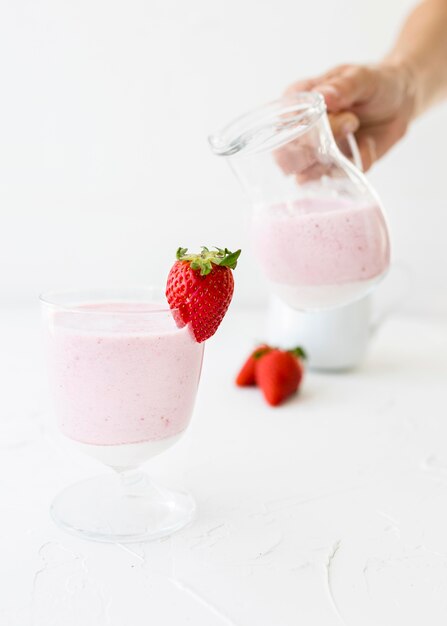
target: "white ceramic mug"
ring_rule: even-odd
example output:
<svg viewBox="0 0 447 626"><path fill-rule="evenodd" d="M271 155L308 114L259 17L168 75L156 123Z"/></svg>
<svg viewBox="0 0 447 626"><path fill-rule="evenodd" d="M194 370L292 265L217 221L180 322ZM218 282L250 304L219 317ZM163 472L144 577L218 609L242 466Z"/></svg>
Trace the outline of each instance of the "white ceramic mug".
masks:
<svg viewBox="0 0 447 626"><path fill-rule="evenodd" d="M402 266L394 266L390 276L385 279L383 288L379 286L377 294L367 296L346 306L317 312L302 312L291 308L276 296L271 296L267 322L267 343L286 349L302 346L308 354L308 365L311 369L332 371L339 370L347 370L357 367L364 360L371 337L384 320L395 310L408 290L409 270ZM392 286L396 275L401 279L401 287ZM387 302L381 304L379 301L384 295Z"/></svg>

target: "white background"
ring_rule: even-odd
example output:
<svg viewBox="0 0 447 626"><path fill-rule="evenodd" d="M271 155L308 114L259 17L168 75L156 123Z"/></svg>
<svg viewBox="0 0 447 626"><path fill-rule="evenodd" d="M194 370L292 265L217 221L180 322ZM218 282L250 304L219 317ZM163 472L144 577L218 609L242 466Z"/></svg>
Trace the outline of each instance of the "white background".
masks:
<svg viewBox="0 0 447 626"><path fill-rule="evenodd" d="M1 300L30 303L40 290L88 284L138 284L163 282L177 246L217 245L246 248L244 220L245 204L240 191L225 163L210 155L206 135L238 114L278 95L288 83L324 70L339 62L376 61L386 52L412 3L407 0L364 2L356 0L225 0L3 0L0 6L0 57L1 79L0 118L0 274ZM387 207L393 232L394 257L411 266L413 290L406 310L446 313L447 255L447 202L445 158L447 107L436 109L415 124L409 136L372 171L371 178ZM238 304L260 303L266 295L247 250L238 270Z"/></svg>
<svg viewBox="0 0 447 626"><path fill-rule="evenodd" d="M410 4L409 0L221 0L0 0L0 311L1 449L0 624L7 626L101 626L190 624L212 626L231 624L331 626L362 624L436 626L446 623L447 571L447 484L445 378L447 350L445 324L398 317L382 328L363 367L346 376L308 373L302 392L282 409L271 411L257 389L237 390L230 374L260 335L262 315L235 310L209 344L194 420L182 443L152 462L149 470L162 484L185 485L199 501L198 521L166 542L154 542L134 549L83 542L65 535L49 521L49 503L60 488L100 470L90 458L66 454L47 425L48 401L39 337L39 322L34 310L19 311L45 289L82 285L163 282L177 245L195 246L204 243L246 247L245 201L229 169L207 149L206 134L241 112L279 95L288 83L346 61L375 61L388 49ZM370 175L390 214L395 258L412 267L412 289L407 312L446 315L447 253L446 104L416 123L410 134ZM260 304L266 295L247 250L237 271L237 304ZM44 425L43 435L27 445L6 450L8 429L28 423Z"/></svg>

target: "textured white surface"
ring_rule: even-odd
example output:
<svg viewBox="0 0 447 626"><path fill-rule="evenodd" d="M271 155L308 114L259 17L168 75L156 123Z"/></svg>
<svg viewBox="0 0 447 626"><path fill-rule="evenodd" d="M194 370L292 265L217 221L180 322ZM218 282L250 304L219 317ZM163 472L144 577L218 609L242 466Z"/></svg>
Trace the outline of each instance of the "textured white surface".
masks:
<svg viewBox="0 0 447 626"><path fill-rule="evenodd" d="M84 542L61 533L49 519L48 506L55 493L69 483L103 471L100 465L61 446L52 430L39 338L39 323L37 311L2 311L0 322L0 352L2 448L0 456L0 624L7 626L170 626L188 624L195 626L396 626L445 625L447 617L447 411L445 387L447 368L447 325L401 318L388 322L376 337L365 365L355 373L340 375L308 375L301 396L276 411L266 407L257 390L237 390L232 383L232 375L254 340L262 338L262 319L259 314L231 312L218 335L207 344L202 382L193 423L181 443L146 465L153 477L171 486L187 486L198 500L198 517L191 526L166 540L144 545L107 545ZM8 419L29 418L42 427L39 435L29 444L7 448Z"/></svg>

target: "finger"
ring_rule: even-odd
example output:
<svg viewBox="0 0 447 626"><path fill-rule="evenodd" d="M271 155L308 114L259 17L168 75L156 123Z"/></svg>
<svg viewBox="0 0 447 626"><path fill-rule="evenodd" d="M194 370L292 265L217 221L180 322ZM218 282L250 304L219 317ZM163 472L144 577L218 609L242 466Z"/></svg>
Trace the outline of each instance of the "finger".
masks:
<svg viewBox="0 0 447 626"><path fill-rule="evenodd" d="M295 177L297 182L301 185L311 181L320 179L323 175L330 175L331 165L325 164L319 162L315 162L302 172L297 173Z"/></svg>
<svg viewBox="0 0 447 626"><path fill-rule="evenodd" d="M338 114L329 114L329 119L334 136L336 139L344 137L350 133L356 133L360 126L360 122L357 116L350 112L343 112Z"/></svg>
<svg viewBox="0 0 447 626"><path fill-rule="evenodd" d="M319 80L315 78L313 79L307 79L296 82L288 86L284 92L284 96L290 96L300 92L303 92L312 90L314 86Z"/></svg>
<svg viewBox="0 0 447 626"><path fill-rule="evenodd" d="M325 101L328 112L337 112L341 110L339 103L340 95L337 89L330 83L322 84L313 86L313 91L320 93L323 97Z"/></svg>
<svg viewBox="0 0 447 626"><path fill-rule="evenodd" d="M318 160L318 156L313 146L303 144L299 139L288 143L276 150L275 149L274 155L277 163L282 170L287 175L294 174L298 174L305 171L313 165Z"/></svg>
<svg viewBox="0 0 447 626"><path fill-rule="evenodd" d="M322 84L335 77L342 75L348 68L353 66L347 65L340 65L334 67L322 74L318 76L313 77L314 84Z"/></svg>
<svg viewBox="0 0 447 626"><path fill-rule="evenodd" d="M301 80L291 84L285 89L284 95L290 95L299 92L314 90L315 85L323 84L326 81L342 73L346 68L351 66L342 65L331 69L323 74L310 78Z"/></svg>
<svg viewBox="0 0 447 626"><path fill-rule="evenodd" d="M328 109L333 112L337 112L345 109L349 109L356 105L361 104L373 95L375 82L374 73L369 70L369 68L361 66L349 66L338 73L313 87L313 89L320 92L325 98Z"/></svg>
<svg viewBox="0 0 447 626"><path fill-rule="evenodd" d="M365 153L365 158L370 165L364 169L367 169L377 160L390 150L390 148L400 140L405 133L406 128L400 119L396 118L395 120L376 126L363 126L356 134L356 138L363 158L362 149Z"/></svg>

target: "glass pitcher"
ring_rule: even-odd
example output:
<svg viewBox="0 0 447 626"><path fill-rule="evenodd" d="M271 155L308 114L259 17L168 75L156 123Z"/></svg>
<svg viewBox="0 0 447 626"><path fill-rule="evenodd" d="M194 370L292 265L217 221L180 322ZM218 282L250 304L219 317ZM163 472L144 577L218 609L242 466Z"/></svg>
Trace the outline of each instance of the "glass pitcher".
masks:
<svg viewBox="0 0 447 626"><path fill-rule="evenodd" d="M340 151L335 142L326 113L325 101L319 93L309 92L288 96L261 107L237 119L208 139L214 153L227 158L252 205L251 238L253 254L275 293L292 308L303 310L320 310L343 305L365 296L387 272L390 261L390 248L388 230L379 199L363 174Z"/></svg>

